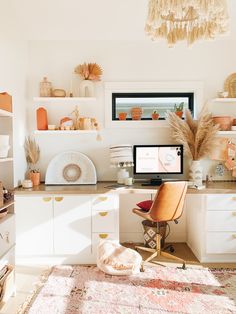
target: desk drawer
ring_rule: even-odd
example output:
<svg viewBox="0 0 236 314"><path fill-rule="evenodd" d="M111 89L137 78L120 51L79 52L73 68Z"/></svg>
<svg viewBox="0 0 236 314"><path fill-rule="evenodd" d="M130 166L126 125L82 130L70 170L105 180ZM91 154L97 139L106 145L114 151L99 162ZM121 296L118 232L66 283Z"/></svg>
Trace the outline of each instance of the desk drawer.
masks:
<svg viewBox="0 0 236 314"><path fill-rule="evenodd" d="M236 210L234 211L211 211L207 212L207 231L224 231L235 232L236 234Z"/></svg>
<svg viewBox="0 0 236 314"><path fill-rule="evenodd" d="M206 198L206 209L209 210L227 210L225 211L232 210L236 210L236 194L222 194L218 195L208 195Z"/></svg>
<svg viewBox="0 0 236 314"><path fill-rule="evenodd" d="M211 254L236 254L236 233L228 232L208 232L207 234L206 249L206 253Z"/></svg>
<svg viewBox="0 0 236 314"><path fill-rule="evenodd" d="M115 241L119 242L119 238L117 234L115 233L103 232L105 233L93 233L92 236L92 252L95 253L97 252L97 248L100 241L103 240L117 240Z"/></svg>
<svg viewBox="0 0 236 314"><path fill-rule="evenodd" d="M113 210L110 210L106 211L95 211L93 212L92 221L92 232L115 232L115 211Z"/></svg>
<svg viewBox="0 0 236 314"><path fill-rule="evenodd" d="M0 256L2 256L4 254L14 245L15 241L15 219L14 215L8 215L1 221L0 219Z"/></svg>
<svg viewBox="0 0 236 314"><path fill-rule="evenodd" d="M118 206L117 197L118 196L112 195L100 195L96 197L92 200L92 210L98 211L102 211L111 210L117 207Z"/></svg>

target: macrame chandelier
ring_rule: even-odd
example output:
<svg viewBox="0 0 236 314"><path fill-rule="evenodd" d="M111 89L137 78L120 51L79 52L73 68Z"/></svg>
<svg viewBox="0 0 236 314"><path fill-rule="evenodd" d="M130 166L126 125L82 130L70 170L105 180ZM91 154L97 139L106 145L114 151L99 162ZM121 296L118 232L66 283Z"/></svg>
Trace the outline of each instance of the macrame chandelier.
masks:
<svg viewBox="0 0 236 314"><path fill-rule="evenodd" d="M215 37L228 31L228 19L227 0L149 0L148 15L145 28L146 33L154 40L161 38L166 38L169 46L173 46L177 41L186 40L189 45L200 39L206 40L215 38Z"/></svg>

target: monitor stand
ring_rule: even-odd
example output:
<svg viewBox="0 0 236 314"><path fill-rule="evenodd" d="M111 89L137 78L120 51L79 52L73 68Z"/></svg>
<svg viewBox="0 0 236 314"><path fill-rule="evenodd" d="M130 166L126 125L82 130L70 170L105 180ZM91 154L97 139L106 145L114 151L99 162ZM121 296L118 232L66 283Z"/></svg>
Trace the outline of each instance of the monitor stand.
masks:
<svg viewBox="0 0 236 314"><path fill-rule="evenodd" d="M150 179L150 181L143 183L142 182L142 186L160 186L163 182L161 178L156 178L158 179Z"/></svg>

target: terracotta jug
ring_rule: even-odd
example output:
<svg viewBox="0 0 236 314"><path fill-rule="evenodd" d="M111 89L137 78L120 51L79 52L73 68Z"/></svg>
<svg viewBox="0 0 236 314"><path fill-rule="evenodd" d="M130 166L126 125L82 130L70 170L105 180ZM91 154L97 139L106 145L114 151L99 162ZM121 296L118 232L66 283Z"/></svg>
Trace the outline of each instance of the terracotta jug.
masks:
<svg viewBox="0 0 236 314"><path fill-rule="evenodd" d="M29 175L29 177L33 184L33 186L38 186L40 183L40 173L38 172L30 172Z"/></svg>
<svg viewBox="0 0 236 314"><path fill-rule="evenodd" d="M37 129L40 130L46 130L48 129L48 125L47 112L45 108L41 107L39 108L38 108L36 112L37 118Z"/></svg>

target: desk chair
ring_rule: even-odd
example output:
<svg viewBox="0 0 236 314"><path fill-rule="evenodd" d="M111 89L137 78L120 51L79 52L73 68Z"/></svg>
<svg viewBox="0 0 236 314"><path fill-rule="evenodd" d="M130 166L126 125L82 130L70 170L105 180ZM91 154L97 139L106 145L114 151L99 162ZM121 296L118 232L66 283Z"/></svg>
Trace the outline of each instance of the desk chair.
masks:
<svg viewBox="0 0 236 314"><path fill-rule="evenodd" d="M187 190L187 182L165 182L160 186L159 190L156 195L152 205L148 212L144 212L143 210L136 208L133 209L133 213L134 213L149 221L159 223L159 222L166 223L169 221L173 221L177 222L177 219L182 215L185 198ZM145 271L143 270L144 264L152 260L156 257L161 256L174 260L183 262L182 268L185 269L185 261L161 250L161 235L157 233L156 240L156 249L148 248L146 247L136 246L136 250L143 250L152 253L150 257L143 261L141 271Z"/></svg>

